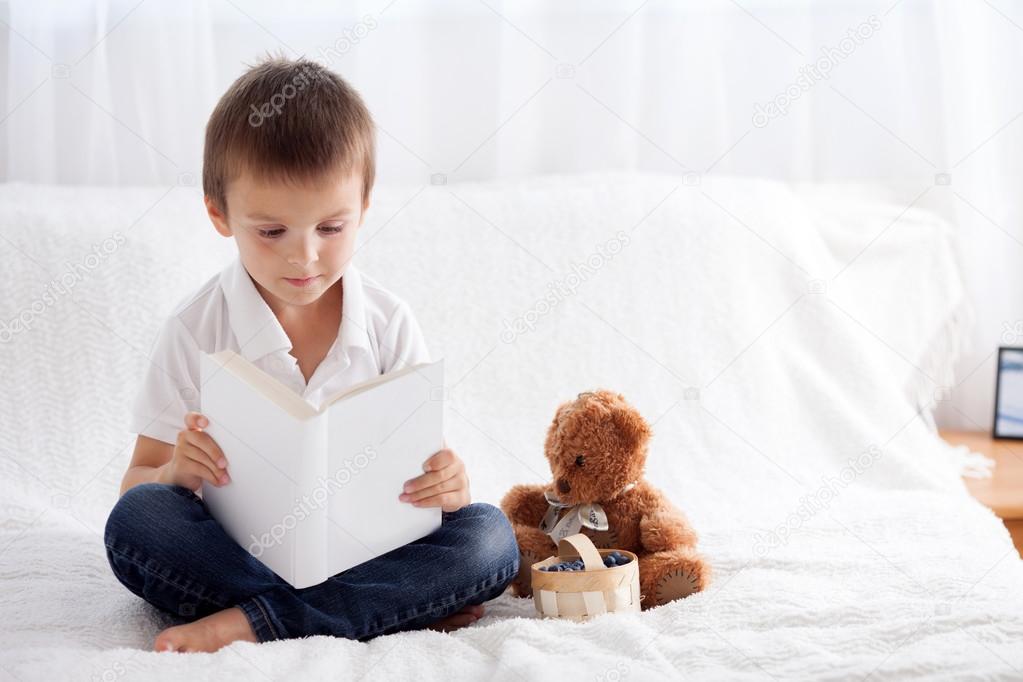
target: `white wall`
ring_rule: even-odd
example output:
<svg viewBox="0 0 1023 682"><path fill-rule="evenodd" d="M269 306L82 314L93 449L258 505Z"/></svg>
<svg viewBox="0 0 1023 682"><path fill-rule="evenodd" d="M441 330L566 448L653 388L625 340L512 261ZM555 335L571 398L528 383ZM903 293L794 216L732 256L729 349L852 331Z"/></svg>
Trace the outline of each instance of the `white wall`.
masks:
<svg viewBox="0 0 1023 682"><path fill-rule="evenodd" d="M10 181L111 184L170 184L198 182L203 125L219 94L260 52L271 50L323 60L350 80L366 97L380 127L380 181L421 184L603 169L636 169L672 173L760 175L797 181L866 182L881 184L896 206L889 220L862 226L865 245L897 228L900 209L913 205L940 211L954 223L976 317L956 386L938 414L945 424L979 428L990 425L995 347L1000 343L1023 343L1023 246L1019 194L1023 101L1018 74L1023 57L1023 8L1006 0L970 3L917 0L818 3L757 0L702 2L538 2L387 0L372 2L286 4L237 0L185 3L121 1L69 4L15 0L0 3L0 117L0 179ZM793 94L784 115L754 115L789 89ZM820 59L827 78L805 71Z"/></svg>

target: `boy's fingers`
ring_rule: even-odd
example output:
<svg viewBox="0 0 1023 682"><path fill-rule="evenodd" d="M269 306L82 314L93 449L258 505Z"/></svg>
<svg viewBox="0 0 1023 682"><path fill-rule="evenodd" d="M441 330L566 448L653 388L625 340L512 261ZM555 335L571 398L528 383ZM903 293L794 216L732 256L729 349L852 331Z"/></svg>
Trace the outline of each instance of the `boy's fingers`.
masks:
<svg viewBox="0 0 1023 682"><path fill-rule="evenodd" d="M219 487L225 484L213 476L207 467L193 460L188 460L189 473L191 473L214 486Z"/></svg>
<svg viewBox="0 0 1023 682"><path fill-rule="evenodd" d="M454 453L449 449L445 448L431 455L424 463L423 467L426 472L434 471L446 467L455 461Z"/></svg>
<svg viewBox="0 0 1023 682"><path fill-rule="evenodd" d="M200 488L204 480L214 485L218 485L209 468L187 456L182 456L177 466L178 476L185 475L199 479L199 483L193 490Z"/></svg>
<svg viewBox="0 0 1023 682"><path fill-rule="evenodd" d="M222 477L229 479L227 473L219 469L209 458L205 452L194 446L189 446L183 451L188 459L196 464L202 471L198 473L215 484L220 484Z"/></svg>
<svg viewBox="0 0 1023 682"><path fill-rule="evenodd" d="M458 475L458 471L452 467L448 467L443 469L423 474L406 482L403 486L403 492L410 493L427 488L448 479Z"/></svg>
<svg viewBox="0 0 1023 682"><path fill-rule="evenodd" d="M205 416L197 412L191 411L186 414L185 419L186 428L190 430L205 428L208 424L208 420Z"/></svg>
<svg viewBox="0 0 1023 682"><path fill-rule="evenodd" d="M227 460L220 448L209 434L201 431L185 431L185 440L190 443L207 454L213 464L222 468L226 468L227 464Z"/></svg>
<svg viewBox="0 0 1023 682"><path fill-rule="evenodd" d="M432 497L443 493L461 490L467 486L467 481L461 476L456 475L437 484L413 493L409 493L402 495L403 501L414 502Z"/></svg>
<svg viewBox="0 0 1023 682"><path fill-rule="evenodd" d="M461 502L462 498L460 492L446 492L439 495L432 496L416 502L416 506L423 507L434 507L439 506L445 511L454 511L462 507Z"/></svg>

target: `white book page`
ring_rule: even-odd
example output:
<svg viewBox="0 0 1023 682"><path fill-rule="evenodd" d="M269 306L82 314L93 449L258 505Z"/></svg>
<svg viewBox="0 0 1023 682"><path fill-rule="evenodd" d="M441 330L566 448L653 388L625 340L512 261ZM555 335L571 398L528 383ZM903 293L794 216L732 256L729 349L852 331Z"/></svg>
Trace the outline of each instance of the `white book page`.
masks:
<svg viewBox="0 0 1023 682"><path fill-rule="evenodd" d="M443 361L438 361L340 401L327 409L329 516L327 527L328 541L328 573L334 575L431 533L442 525L440 507L422 508L398 500L404 482L423 473L422 464L431 455L443 448Z"/></svg>
<svg viewBox="0 0 1023 682"><path fill-rule="evenodd" d="M206 430L225 453L232 482L219 487L203 482L203 498L215 518L233 539L283 579L299 588L324 580L326 550L323 540L323 530L326 519L324 505L311 504L306 496L318 472L322 470L326 432L323 415L302 421L288 414L268 398L205 354L201 353L201 411L210 421ZM300 544L302 560L296 566L296 555Z"/></svg>

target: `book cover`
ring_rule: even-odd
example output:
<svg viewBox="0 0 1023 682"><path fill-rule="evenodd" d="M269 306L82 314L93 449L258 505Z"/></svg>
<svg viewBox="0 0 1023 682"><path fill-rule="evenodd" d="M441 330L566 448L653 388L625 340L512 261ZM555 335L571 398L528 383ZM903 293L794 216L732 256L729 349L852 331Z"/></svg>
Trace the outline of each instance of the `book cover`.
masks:
<svg viewBox="0 0 1023 682"><path fill-rule="evenodd" d="M232 481L220 488L203 481L202 496L214 517L234 540L296 589L319 584L331 576L430 534L442 525L440 507L422 508L397 500L404 482L423 473L422 463L443 446L443 361L416 365L357 384L315 406L241 356L229 350L213 354L200 353L201 411L210 420L206 430L224 451Z"/></svg>

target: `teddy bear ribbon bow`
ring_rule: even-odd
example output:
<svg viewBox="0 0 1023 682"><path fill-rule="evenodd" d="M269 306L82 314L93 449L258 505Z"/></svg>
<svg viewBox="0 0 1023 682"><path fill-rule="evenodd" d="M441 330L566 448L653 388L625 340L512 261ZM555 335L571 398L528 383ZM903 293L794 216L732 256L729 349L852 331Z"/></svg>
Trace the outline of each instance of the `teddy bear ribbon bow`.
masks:
<svg viewBox="0 0 1023 682"><path fill-rule="evenodd" d="M578 533L583 526L598 531L606 531L609 527L606 514L602 506L598 503L591 503L572 505L563 503L550 491L545 491L544 496L550 507L538 527L553 539L555 543L568 536ZM559 521L558 518L564 508L568 510ZM630 483L624 490L634 487L635 483Z"/></svg>

